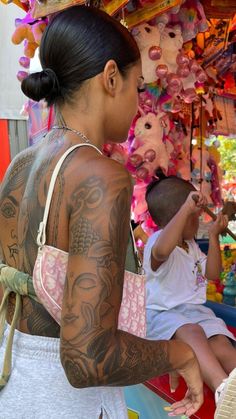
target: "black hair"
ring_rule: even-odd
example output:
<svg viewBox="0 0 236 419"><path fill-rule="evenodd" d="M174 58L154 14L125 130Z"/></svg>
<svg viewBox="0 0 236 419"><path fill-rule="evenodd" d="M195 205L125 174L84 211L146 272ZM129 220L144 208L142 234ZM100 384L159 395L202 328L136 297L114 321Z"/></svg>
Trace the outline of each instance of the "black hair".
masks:
<svg viewBox="0 0 236 419"><path fill-rule="evenodd" d="M163 227L168 224L170 220L174 217L186 200L190 192L196 190L193 185L189 182L181 178L175 176L171 176L167 177L163 175L156 179L151 182L148 186L146 192L146 199L148 207L149 212L153 220L159 227Z"/></svg>
<svg viewBox="0 0 236 419"><path fill-rule="evenodd" d="M38 101L45 98L49 106L52 104L60 104L66 102L70 102L75 92L78 91L83 81L90 79L103 71L107 61L113 59L116 63L121 74L125 76L129 67L135 64L140 58L140 53L136 42L131 34L127 29L116 20L104 12L94 7L82 6L74 6L57 14L49 24L44 33L41 41L40 50L40 59L43 70L42 72L34 73L25 78L22 83L22 90L25 95L36 101Z"/></svg>

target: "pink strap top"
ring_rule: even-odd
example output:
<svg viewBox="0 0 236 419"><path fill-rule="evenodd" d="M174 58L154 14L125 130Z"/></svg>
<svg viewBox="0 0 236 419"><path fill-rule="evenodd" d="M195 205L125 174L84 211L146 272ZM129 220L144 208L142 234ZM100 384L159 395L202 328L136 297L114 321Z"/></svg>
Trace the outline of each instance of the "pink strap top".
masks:
<svg viewBox="0 0 236 419"><path fill-rule="evenodd" d="M46 201L43 219L40 223L37 238L38 252L33 272L33 283L36 294L39 300L59 325L61 318L61 311L64 287L67 269L68 259L68 253L55 247L46 245L46 228L52 196L56 180L61 167L64 161L69 154L78 147L85 146L94 148L102 155L101 151L94 145L87 143L82 143L71 147L63 154L56 165L52 175ZM119 318L119 328L130 332L139 336L144 337L146 332L145 311L145 291L144 276L125 271L123 294ZM135 318L130 318L130 299L132 302L132 308ZM132 228L131 230L135 252L137 252L135 241L133 235ZM136 303L134 300L134 295L136 295Z"/></svg>

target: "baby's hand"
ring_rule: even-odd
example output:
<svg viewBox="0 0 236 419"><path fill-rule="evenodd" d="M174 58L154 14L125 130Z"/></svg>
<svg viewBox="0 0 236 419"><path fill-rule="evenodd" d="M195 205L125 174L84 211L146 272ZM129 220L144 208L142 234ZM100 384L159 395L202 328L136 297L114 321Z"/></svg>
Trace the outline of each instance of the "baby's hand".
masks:
<svg viewBox="0 0 236 419"><path fill-rule="evenodd" d="M207 200L205 196L200 192L196 191L192 191L194 192L190 192L184 204L184 207L188 210L189 214L198 212L203 206L207 204Z"/></svg>
<svg viewBox="0 0 236 419"><path fill-rule="evenodd" d="M219 212L216 219L213 223L209 229L209 235L213 235L217 237L224 232L228 225L228 216L223 214L221 211L220 214Z"/></svg>

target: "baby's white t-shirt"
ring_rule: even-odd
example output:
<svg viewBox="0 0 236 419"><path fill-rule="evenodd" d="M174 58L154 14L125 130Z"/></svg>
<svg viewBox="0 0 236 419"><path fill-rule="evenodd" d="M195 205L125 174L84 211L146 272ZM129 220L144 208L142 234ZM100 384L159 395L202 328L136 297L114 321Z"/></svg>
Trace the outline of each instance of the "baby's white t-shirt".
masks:
<svg viewBox="0 0 236 419"><path fill-rule="evenodd" d="M143 264L146 275L146 306L148 309L163 310L168 310L184 303L199 304L205 303L206 299L206 280L205 276L206 262L206 255L200 249L195 240L186 241L188 245L189 249L188 253L183 249L178 246L174 249L167 260L154 272L151 268L151 250L157 238L162 230L158 230L148 240L145 246L144 253L144 262Z"/></svg>

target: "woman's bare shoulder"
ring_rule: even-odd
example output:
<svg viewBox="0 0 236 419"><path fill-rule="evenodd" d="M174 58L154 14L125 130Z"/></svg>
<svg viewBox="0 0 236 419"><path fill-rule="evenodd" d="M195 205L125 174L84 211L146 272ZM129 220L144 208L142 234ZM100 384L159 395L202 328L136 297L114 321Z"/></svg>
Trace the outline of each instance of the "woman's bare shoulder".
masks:
<svg viewBox="0 0 236 419"><path fill-rule="evenodd" d="M67 180L69 188L68 192L76 188L80 185L85 182L88 186L96 179L103 184L104 187L109 189L112 185L116 184L117 187L124 187L128 188L131 194L132 188L132 179L130 174L126 168L122 164L103 155L98 154L97 150L86 150L86 152L77 159L75 155L72 162L71 160L71 166L68 170ZM77 153L77 158L78 156L79 150Z"/></svg>

